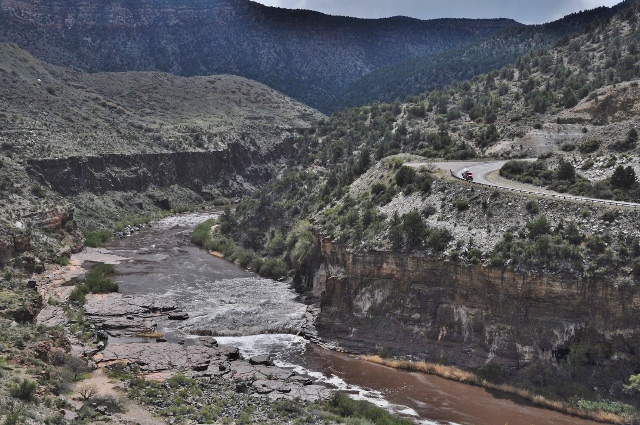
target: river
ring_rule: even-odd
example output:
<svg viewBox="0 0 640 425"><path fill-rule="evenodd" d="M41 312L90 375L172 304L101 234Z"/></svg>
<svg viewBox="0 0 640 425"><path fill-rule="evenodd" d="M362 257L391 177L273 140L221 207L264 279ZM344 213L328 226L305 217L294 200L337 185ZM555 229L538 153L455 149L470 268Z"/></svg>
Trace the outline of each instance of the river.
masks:
<svg viewBox="0 0 640 425"><path fill-rule="evenodd" d="M237 345L245 356L270 353L278 366L291 368L350 393L353 397L367 400L423 424L500 425L510 424L545 425L584 425L596 423L536 407L521 398L424 374L401 371L362 361L353 356L323 349L294 334L304 322L306 306L297 300L296 294L287 283L262 278L192 245L189 239L194 226L211 217L214 213L193 213L164 219L135 235L111 241L106 247L110 252L127 259L116 265L116 280L124 294L148 294L176 299L183 310L189 313L189 319L181 322L169 321L159 323L158 329L170 341L183 341L188 345L197 339L196 333L212 332L220 344Z"/></svg>

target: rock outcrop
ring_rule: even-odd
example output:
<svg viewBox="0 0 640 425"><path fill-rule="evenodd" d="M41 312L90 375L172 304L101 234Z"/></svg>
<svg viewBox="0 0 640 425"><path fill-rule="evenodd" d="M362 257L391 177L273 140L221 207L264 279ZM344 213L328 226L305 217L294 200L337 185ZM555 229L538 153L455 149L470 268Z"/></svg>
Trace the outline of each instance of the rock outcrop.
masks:
<svg viewBox="0 0 640 425"><path fill-rule="evenodd" d="M0 267L7 265L25 270L30 273L44 271L44 260L48 257L68 256L72 253L80 251L83 245L83 235L78 231L74 216L74 209L65 202L62 206L47 208L21 217L21 221L17 222L9 228L0 228Z"/></svg>
<svg viewBox="0 0 640 425"><path fill-rule="evenodd" d="M28 168L31 174L36 175L42 182L64 196L76 195L83 192L102 194L108 191L145 191L152 187L165 188L175 185L188 188L204 196L219 189L229 195L246 189L245 185L259 185L271 178L273 171L269 166L286 157L291 150L291 143L284 142L269 149L262 150L250 145L238 143L230 144L224 150L205 152L184 152L149 154L108 154L99 156L73 157L54 159L28 159Z"/></svg>
<svg viewBox="0 0 640 425"><path fill-rule="evenodd" d="M579 280L557 276L522 275L496 268L431 259L421 256L383 252L350 253L327 240L318 246L319 261L313 269L312 290L320 296L322 309L317 324L319 335L357 352L384 352L435 361L444 355L449 363L471 369L493 362L516 371L537 362L563 361L575 342L606 346L610 355L602 360L600 366L607 364L608 383L626 379L638 365L638 361L628 362L638 348L638 326L640 291L636 286L617 286L605 279ZM619 367L612 366L619 360Z"/></svg>
<svg viewBox="0 0 640 425"><path fill-rule="evenodd" d="M151 379L165 379L179 372L190 372L199 376L224 378L236 382L236 391L255 394L266 395L273 400L282 398L292 400L298 398L311 401L327 398L331 392L326 386L314 385L309 378L298 375L291 371L274 366L272 359L267 355L254 356L247 360L242 359L238 348L231 346L219 346L215 339L206 336L197 338L195 345L168 342L162 337L153 342L109 343L104 349L104 343L98 348L100 352L93 351L93 360L101 367L111 366L118 363L126 365L135 365L140 372ZM169 319L177 308L175 301L170 299L160 299L143 295L125 295L118 293L101 295L89 294L85 306L86 317L98 328L98 335L104 338L115 337L135 337L154 330L158 321ZM40 318L42 323L56 323L57 313L44 309Z"/></svg>
<svg viewBox="0 0 640 425"><path fill-rule="evenodd" d="M219 347L210 344L185 346L167 343L158 344L144 343L132 343L128 344L110 344L101 352L93 356L93 360L101 367L117 364L136 365L143 374L153 378L164 378L180 371L190 371L198 376L213 377L220 377L231 380L236 383L236 391L261 395L266 395L272 400L282 399L312 401L329 398L331 390L324 386L316 385L308 378L296 374L292 371L265 364L255 364L237 358L237 349L228 347Z"/></svg>
<svg viewBox="0 0 640 425"><path fill-rule="evenodd" d="M125 336L130 337L154 331L159 321L167 319L177 307L175 300L142 295L124 295L120 293L112 293L108 294L91 294L87 296L87 301L84 307L88 320L110 336L118 337Z"/></svg>

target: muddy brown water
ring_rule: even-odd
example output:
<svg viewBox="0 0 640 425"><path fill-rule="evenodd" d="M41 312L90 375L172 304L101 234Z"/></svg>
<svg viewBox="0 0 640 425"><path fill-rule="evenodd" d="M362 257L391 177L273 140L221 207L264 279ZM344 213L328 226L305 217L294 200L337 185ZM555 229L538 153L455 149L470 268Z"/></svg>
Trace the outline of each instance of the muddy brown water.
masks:
<svg viewBox="0 0 640 425"><path fill-rule="evenodd" d="M306 306L296 300L296 295L286 283L261 278L190 244L189 236L195 226L216 212L183 215L165 219L135 235L110 242L106 249L126 259L116 266L116 280L122 293L150 294L176 299L191 318L182 322L169 321L158 324L158 329L171 341L182 340L188 344L195 341L194 331L211 331L221 343L239 346L245 356L269 353L276 358L276 364L305 373L327 384L349 392L355 398L365 399L423 424L500 425L584 425L597 423L537 407L518 397L446 380L435 376L398 370L360 360L353 356L323 349L294 334L303 322Z"/></svg>

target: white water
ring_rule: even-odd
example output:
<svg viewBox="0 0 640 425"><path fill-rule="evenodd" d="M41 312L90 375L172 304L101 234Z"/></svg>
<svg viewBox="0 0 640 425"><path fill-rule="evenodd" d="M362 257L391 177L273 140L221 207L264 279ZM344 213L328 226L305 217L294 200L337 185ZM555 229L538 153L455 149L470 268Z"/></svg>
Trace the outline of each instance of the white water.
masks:
<svg viewBox="0 0 640 425"><path fill-rule="evenodd" d="M309 342L302 337L288 334L264 334L234 337L215 337L219 345L226 345L238 347L242 355L247 358L257 355L267 354L274 357L274 362L276 366L293 370L298 374L308 376L318 382L326 384L335 389L347 392L353 398L359 400L365 400L394 413L417 418L419 414L410 407L391 403L386 400L380 391L365 388L348 384L341 378L335 375L326 375L321 372L311 370L304 366L304 360ZM438 425L438 423L429 421L419 421L419 423L427 425Z"/></svg>

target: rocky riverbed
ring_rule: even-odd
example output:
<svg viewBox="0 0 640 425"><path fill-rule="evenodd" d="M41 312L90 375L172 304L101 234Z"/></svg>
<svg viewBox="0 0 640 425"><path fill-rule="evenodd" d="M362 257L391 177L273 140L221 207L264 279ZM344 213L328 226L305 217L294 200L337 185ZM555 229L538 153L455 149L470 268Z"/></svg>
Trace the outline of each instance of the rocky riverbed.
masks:
<svg viewBox="0 0 640 425"><path fill-rule="evenodd" d="M188 404L196 409L179 418L175 416L175 405L159 398L150 404L148 394L139 395L134 384L111 381L106 393L120 398L126 390L136 401L127 408L134 415L113 414L111 419L117 423L154 423L149 414L162 416L157 422L197 423L199 410L208 411L206 405L214 399L219 406L214 415L201 417L235 418L252 411L251 418L273 423L274 415L270 411L276 401L282 402L297 400L303 404L327 399L331 393L330 385L316 383L310 377L287 368L276 367L270 355L250 355L244 358L236 345L219 344L211 335L217 331L210 326L204 330L200 327L188 325L190 317L202 322L202 313L194 312L193 305L180 305L185 297L160 296L156 293L137 294L133 293L89 294L81 314L71 314L65 305L75 283L81 281L90 267L97 263L116 265L131 261L131 257L114 254L112 250L86 248L81 252L72 256L70 265L63 267L53 266L37 278L36 285L41 298L48 301L36 319L39 324L64 327L71 344L71 354L88 359L90 366L97 369L89 380L102 382L106 376L100 370L124 372L126 376L141 376L147 383L145 388L175 380L186 379L194 383L193 398L201 401ZM300 309L300 304L293 304L275 291L275 301L266 298L255 307L265 309L276 304L295 312L288 320L301 332L313 332L314 309ZM75 418L82 408L82 404L69 399L70 403L64 414L67 419ZM233 318L222 323L227 327L247 312L234 316L233 308L235 301L227 299L225 305ZM251 280L248 275L243 277L245 283ZM167 335L158 332L169 330Z"/></svg>
<svg viewBox="0 0 640 425"><path fill-rule="evenodd" d="M312 380L288 370L274 366L271 358L267 355L258 355L246 359L242 358L237 347L226 345L219 346L214 337L202 336L188 341L168 342L161 334L153 335L159 322L185 317L173 299L159 299L145 295L114 294L88 295L85 307L87 319L95 326L99 333L114 341L91 357L100 368L118 363L137 366L136 370L149 379L164 380L180 372L189 372L192 376L205 377L220 377L236 382L239 391L251 394L267 395L271 399L299 399L305 401L316 401L327 398L331 392L325 385L314 385Z"/></svg>

